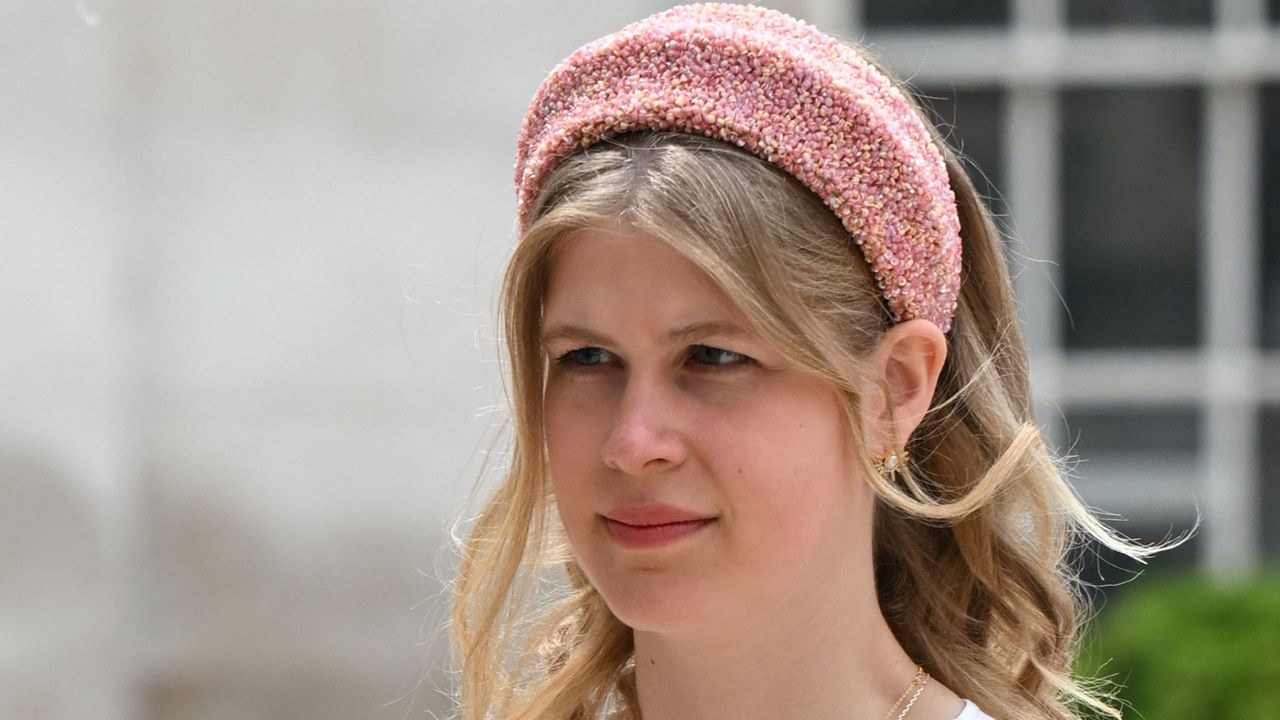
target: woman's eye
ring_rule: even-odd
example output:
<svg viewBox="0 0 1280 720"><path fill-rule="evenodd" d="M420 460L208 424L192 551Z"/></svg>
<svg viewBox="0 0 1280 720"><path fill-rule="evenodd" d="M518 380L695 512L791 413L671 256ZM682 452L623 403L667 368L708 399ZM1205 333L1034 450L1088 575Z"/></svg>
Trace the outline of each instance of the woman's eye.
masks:
<svg viewBox="0 0 1280 720"><path fill-rule="evenodd" d="M609 360L610 353L602 348L596 347L584 347L571 350L557 357L556 362L562 365L587 366L593 366L605 363Z"/></svg>
<svg viewBox="0 0 1280 720"><path fill-rule="evenodd" d="M747 356L733 351L706 345L693 345L690 350L689 357L695 364L712 368L726 368L746 364L752 360ZM584 369L606 365L616 361L616 356L601 347L589 346L570 350L555 357L556 364L575 369Z"/></svg>
<svg viewBox="0 0 1280 720"><path fill-rule="evenodd" d="M749 361L748 357L740 353L711 346L703 345L694 345L691 356L697 363L714 366L727 366L740 364Z"/></svg>

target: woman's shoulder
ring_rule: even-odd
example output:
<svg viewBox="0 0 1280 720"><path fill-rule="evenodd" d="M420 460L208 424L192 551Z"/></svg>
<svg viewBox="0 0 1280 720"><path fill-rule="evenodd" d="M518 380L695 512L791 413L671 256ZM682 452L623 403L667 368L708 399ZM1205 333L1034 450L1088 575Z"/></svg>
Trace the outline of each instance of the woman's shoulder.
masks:
<svg viewBox="0 0 1280 720"><path fill-rule="evenodd" d="M964 707L958 716L953 720L995 720L991 716L982 711L977 705L970 700L964 699Z"/></svg>

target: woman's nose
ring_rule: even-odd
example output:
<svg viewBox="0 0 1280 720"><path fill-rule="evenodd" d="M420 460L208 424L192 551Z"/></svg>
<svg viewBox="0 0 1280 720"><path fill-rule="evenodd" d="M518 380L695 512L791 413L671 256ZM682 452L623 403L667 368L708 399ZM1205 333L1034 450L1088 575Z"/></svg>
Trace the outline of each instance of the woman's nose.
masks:
<svg viewBox="0 0 1280 720"><path fill-rule="evenodd" d="M602 459L606 466L631 475L639 475L670 469L684 462L687 452L678 404L670 389L663 388L658 381L629 381L619 399L610 431L602 448Z"/></svg>

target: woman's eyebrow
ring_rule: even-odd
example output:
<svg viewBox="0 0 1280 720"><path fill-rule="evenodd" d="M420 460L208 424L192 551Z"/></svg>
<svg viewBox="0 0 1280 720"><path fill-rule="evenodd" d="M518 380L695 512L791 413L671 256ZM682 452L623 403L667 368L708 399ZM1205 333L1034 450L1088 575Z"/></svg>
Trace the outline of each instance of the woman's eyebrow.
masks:
<svg viewBox="0 0 1280 720"><path fill-rule="evenodd" d="M583 327L569 324L558 324L544 328L540 336L543 345L559 340L568 340L583 341L600 345L610 345L614 344L610 339Z"/></svg>
<svg viewBox="0 0 1280 720"><path fill-rule="evenodd" d="M684 342L698 337L717 336L746 339L753 337L752 333L733 322L720 320L694 322L675 328L668 333L665 339L667 343ZM603 345L611 345L616 344L606 336L581 326L570 324L556 324L546 327L541 334L541 342L545 345L557 340L578 340Z"/></svg>
<svg viewBox="0 0 1280 720"><path fill-rule="evenodd" d="M668 333L667 342L678 342L690 340L698 337L713 336L720 336L730 338L748 339L753 335L741 326L729 321L718 320L691 323L674 329Z"/></svg>

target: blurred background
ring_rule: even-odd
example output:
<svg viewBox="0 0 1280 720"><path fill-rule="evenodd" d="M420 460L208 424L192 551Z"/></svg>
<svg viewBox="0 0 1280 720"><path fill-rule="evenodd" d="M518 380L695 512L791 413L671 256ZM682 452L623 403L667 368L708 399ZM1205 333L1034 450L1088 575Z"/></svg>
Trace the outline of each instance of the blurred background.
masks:
<svg viewBox="0 0 1280 720"><path fill-rule="evenodd" d="M492 316L494 287L514 236L513 155L520 118L539 81L575 47L674 3L633 1L406 0L307 2L300 0L0 0L0 719L427 718L449 710L444 614L453 559L448 536L500 427L502 394ZM1280 0L781 0L764 3L866 44L918 90L972 166L1004 225L1030 352L1038 418L1056 448L1077 457L1075 485L1125 533L1151 542L1181 533L1202 513L1199 534L1149 567L1191 578L1204 593L1235 592L1280 562ZM1081 555L1082 574L1097 585L1104 620L1138 568L1105 555ZM1280 682L1279 642L1246 652L1246 687ZM1280 605L1266 596L1257 615L1280 619Z"/></svg>

